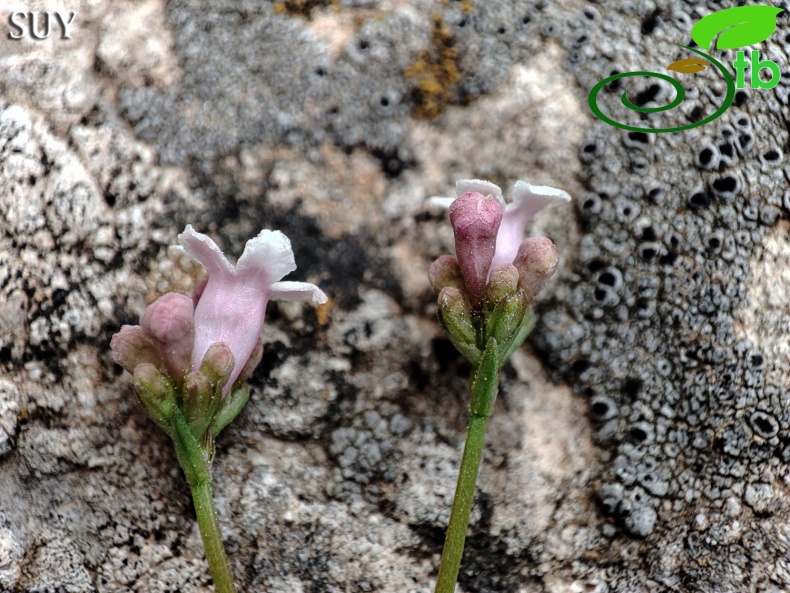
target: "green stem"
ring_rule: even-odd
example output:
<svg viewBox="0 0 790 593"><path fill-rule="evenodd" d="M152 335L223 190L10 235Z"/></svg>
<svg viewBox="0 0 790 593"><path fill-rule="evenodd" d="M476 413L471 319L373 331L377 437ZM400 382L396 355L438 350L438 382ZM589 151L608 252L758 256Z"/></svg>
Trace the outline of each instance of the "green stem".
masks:
<svg viewBox="0 0 790 593"><path fill-rule="evenodd" d="M209 456L201 447L199 442L193 435L185 418L179 411L173 421L173 439L179 461L184 471L191 490L204 549L216 593L237 593L229 562L224 548L212 494Z"/></svg>
<svg viewBox="0 0 790 593"><path fill-rule="evenodd" d="M476 481L482 456L488 417L470 417L466 442L459 472L455 495L452 508L438 575L435 593L454 593L463 553L470 512L473 504Z"/></svg>
<svg viewBox="0 0 790 593"><path fill-rule="evenodd" d="M210 480L198 484L191 487L193 499L201 535L207 560L214 584L216 593L237 593L228 559L224 547L214 505Z"/></svg>
<svg viewBox="0 0 790 593"><path fill-rule="evenodd" d="M471 509L473 505L476 482L482 457L488 420L492 412L498 389L498 362L496 354L496 339L489 338L479 366L475 369L471 384L472 395L470 416L467 433L457 484L436 584L435 593L454 593L462 558Z"/></svg>

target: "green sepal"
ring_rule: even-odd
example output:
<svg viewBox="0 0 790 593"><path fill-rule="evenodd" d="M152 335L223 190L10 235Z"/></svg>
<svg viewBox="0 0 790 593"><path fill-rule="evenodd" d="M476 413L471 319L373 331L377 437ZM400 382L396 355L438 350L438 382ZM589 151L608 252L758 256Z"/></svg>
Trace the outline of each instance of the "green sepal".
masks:
<svg viewBox="0 0 790 593"><path fill-rule="evenodd" d="M139 399L154 422L172 437L173 433L172 428L174 415L179 413L174 385L170 379L150 363L140 363L135 369L134 378L136 391Z"/></svg>
<svg viewBox="0 0 790 593"><path fill-rule="evenodd" d="M222 396L220 388L201 372L192 372L187 375L184 382L182 409L184 417L196 439L200 440L210 425L218 408L221 404Z"/></svg>
<svg viewBox="0 0 790 593"><path fill-rule="evenodd" d="M438 300L438 321L455 347L473 366L477 366L480 359L481 353L477 346L477 329L474 322L474 315L470 304L467 298L460 290L450 287L446 287L440 292Z"/></svg>
<svg viewBox="0 0 790 593"><path fill-rule="evenodd" d="M534 315L531 307L527 307L527 309L523 316L520 324L516 332L514 332L509 342L502 347L500 353L500 367L506 362L517 348L520 347L529 335L534 327Z"/></svg>
<svg viewBox="0 0 790 593"><path fill-rule="evenodd" d="M511 264L505 264L492 271L485 295L484 302L484 312L489 315L504 298L515 294L517 290L519 278L518 270Z"/></svg>
<svg viewBox="0 0 790 593"><path fill-rule="evenodd" d="M490 337L487 343L479 364L472 374L470 387L472 395L470 410L471 416L488 418L492 413L498 389L499 360L497 339Z"/></svg>
<svg viewBox="0 0 790 593"><path fill-rule="evenodd" d="M496 338L499 345L498 353L500 368L523 342L530 332L533 326L533 315L524 289L519 289L516 293L502 297L486 320L486 335Z"/></svg>
<svg viewBox="0 0 790 593"><path fill-rule="evenodd" d="M249 399L250 393L250 389L245 385L232 390L224 400L222 405L215 415L211 424L210 432L216 437L230 422L234 420L244 407Z"/></svg>

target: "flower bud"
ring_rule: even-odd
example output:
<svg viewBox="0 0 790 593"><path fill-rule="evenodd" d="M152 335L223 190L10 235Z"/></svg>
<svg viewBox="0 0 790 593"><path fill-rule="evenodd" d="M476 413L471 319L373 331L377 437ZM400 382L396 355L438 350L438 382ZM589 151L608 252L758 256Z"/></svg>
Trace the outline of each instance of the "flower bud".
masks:
<svg viewBox="0 0 790 593"><path fill-rule="evenodd" d="M438 316L441 324L454 346L473 364L477 363L481 354L476 345L476 332L471 305L463 292L456 288L446 287L441 290L438 299Z"/></svg>
<svg viewBox="0 0 790 593"><path fill-rule="evenodd" d="M517 292L505 295L487 317L486 336L495 338L497 343L497 355L500 367L505 363L515 349L523 343L532 327L532 316L526 296L523 290L519 289Z"/></svg>
<svg viewBox="0 0 790 593"><path fill-rule="evenodd" d="M469 299L475 311L481 310L490 267L495 253L497 234L503 215L503 207L497 199L491 195L487 196L474 192L467 192L454 201L449 210L450 218L455 237L456 255Z"/></svg>
<svg viewBox="0 0 790 593"><path fill-rule="evenodd" d="M556 249L551 240L545 237L533 237L525 240L519 248L518 253L513 263L519 273L518 287L525 292L528 302L532 302L538 294L545 286L556 270L559 260Z"/></svg>
<svg viewBox="0 0 790 593"><path fill-rule="evenodd" d="M200 373L206 377L212 384L220 388L224 387L228 380L234 367L234 358L229 346L223 342L218 342L211 345L205 355L200 367Z"/></svg>
<svg viewBox="0 0 790 593"><path fill-rule="evenodd" d="M188 296L171 292L160 297L145 309L139 324L152 336L158 347L163 360L165 368L172 379L180 384L184 376L189 369L194 339L193 310L192 301Z"/></svg>
<svg viewBox="0 0 790 593"><path fill-rule="evenodd" d="M212 420L220 399L220 392L207 377L197 371L193 371L186 375L184 382L182 408L186 419L196 438L200 439Z"/></svg>
<svg viewBox="0 0 790 593"><path fill-rule="evenodd" d="M442 255L433 262L429 269L429 280L433 288L437 293L446 287L453 287L463 290L464 284L457 258L449 255Z"/></svg>
<svg viewBox="0 0 790 593"><path fill-rule="evenodd" d="M516 292L519 278L519 274L516 268L511 264L506 264L496 268L492 271L486 291L485 304L488 311L492 310L503 298Z"/></svg>
<svg viewBox="0 0 790 593"><path fill-rule="evenodd" d="M263 344L261 339L259 338L253 350L234 383L234 386L243 386L255 370L262 359L263 353Z"/></svg>
<svg viewBox="0 0 790 593"><path fill-rule="evenodd" d="M139 397L152 419L168 432L172 417L177 405L173 386L169 379L152 363L141 363L134 370L135 386Z"/></svg>
<svg viewBox="0 0 790 593"><path fill-rule="evenodd" d="M111 349L114 361L133 375L137 366L143 363L150 363L159 368L163 368L163 362L156 346L150 335L140 326L123 325L118 333L114 334L111 340Z"/></svg>

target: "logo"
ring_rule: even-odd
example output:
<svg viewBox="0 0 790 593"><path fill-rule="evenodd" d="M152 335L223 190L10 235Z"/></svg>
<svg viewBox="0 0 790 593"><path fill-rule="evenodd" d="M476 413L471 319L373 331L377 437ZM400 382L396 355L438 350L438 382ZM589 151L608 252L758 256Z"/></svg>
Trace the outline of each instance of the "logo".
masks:
<svg viewBox="0 0 790 593"><path fill-rule="evenodd" d="M751 49L748 61L744 50L738 50L733 65L736 74L735 79L723 64L702 50L676 44L697 55L672 62L666 69L683 75L696 73L712 65L721 73L728 87L723 103L714 113L699 121L687 125L665 128L654 128L640 127L619 123L602 112L597 103L597 95L603 87L619 79L640 76L656 77L669 83L675 90L675 99L667 105L655 107L644 107L636 105L629 100L626 91L621 96L621 103L630 110L642 113L656 113L670 110L681 104L685 97L685 90L678 80L666 74L645 71L618 73L600 81L589 91L588 102L591 110L598 118L611 125L624 130L648 133L662 133L683 131L707 124L719 117L727 110L733 101L736 88L741 89L745 87L746 69L751 66L749 86L753 89L770 89L776 86L780 79L780 69L774 61L760 59L759 51ZM701 48L709 48L717 34L716 48L722 50L746 47L767 40L776 28L776 17L784 9L768 6L743 6L722 10L703 17L692 28L691 35L694 42ZM771 79L765 82L759 77L762 70L770 71Z"/></svg>
<svg viewBox="0 0 790 593"><path fill-rule="evenodd" d="M55 22L61 32L60 39L71 39L71 28L78 13L70 11L66 17L59 12L14 12L8 18L8 23L11 30L7 34L8 39L16 40L28 37L35 40L49 39Z"/></svg>

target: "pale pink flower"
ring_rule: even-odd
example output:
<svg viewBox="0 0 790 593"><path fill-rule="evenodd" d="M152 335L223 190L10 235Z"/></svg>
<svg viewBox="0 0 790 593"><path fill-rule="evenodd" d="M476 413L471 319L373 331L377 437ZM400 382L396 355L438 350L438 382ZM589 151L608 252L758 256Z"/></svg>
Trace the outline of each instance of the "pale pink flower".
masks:
<svg viewBox="0 0 790 593"><path fill-rule="evenodd" d="M519 284L531 301L543 287L556 269L558 258L554 244L547 238L524 239L526 227L538 211L554 201L569 201L570 197L565 191L545 186L535 186L523 181L515 182L512 203L506 204L499 186L488 181L464 179L456 183L457 198L431 198L433 203L449 208L456 241L456 257L466 291L473 307L479 310L492 271L506 264L513 264L519 272ZM441 284L452 281L450 261L446 256L437 260L432 268L433 279Z"/></svg>
<svg viewBox="0 0 790 593"><path fill-rule="evenodd" d="M191 357L192 369L198 369L211 344L223 343L228 345L234 357L234 368L222 392L228 393L253 352L263 327L266 305L270 299L293 300L308 300L319 303L327 302L327 296L315 285L303 282L281 281L282 277L296 269L293 252L288 238L279 231L264 230L247 242L244 251L235 266L230 263L216 244L206 235L197 232L189 225L178 237L182 251L201 264L208 271L208 279L197 301L194 313L194 344Z"/></svg>

